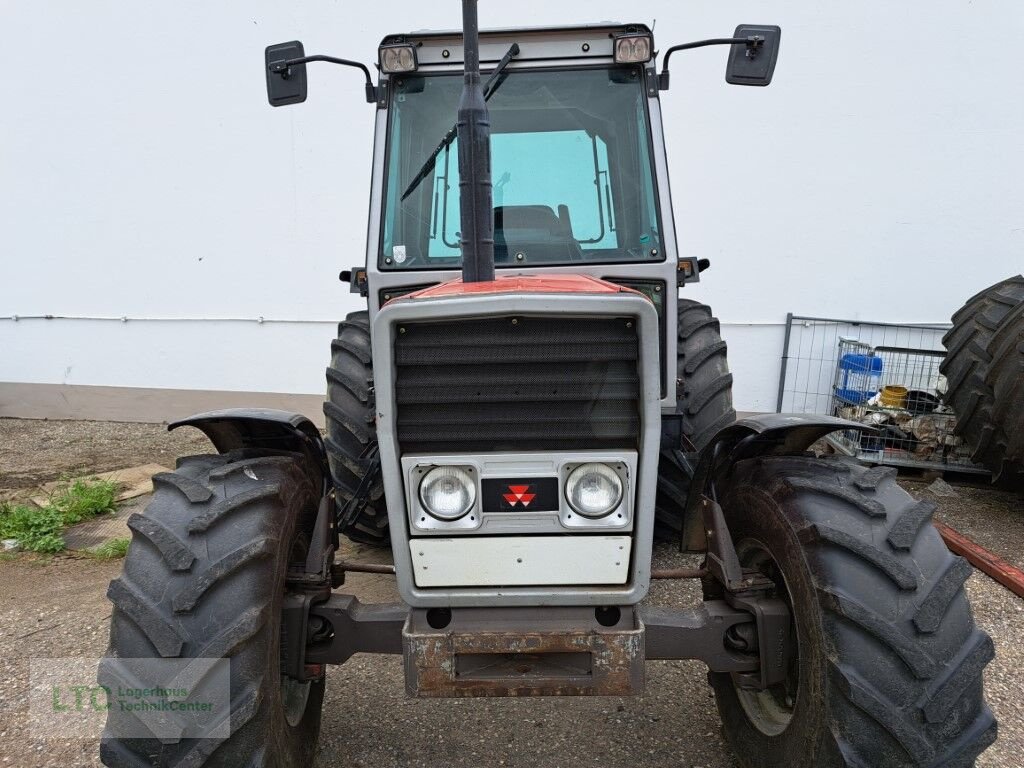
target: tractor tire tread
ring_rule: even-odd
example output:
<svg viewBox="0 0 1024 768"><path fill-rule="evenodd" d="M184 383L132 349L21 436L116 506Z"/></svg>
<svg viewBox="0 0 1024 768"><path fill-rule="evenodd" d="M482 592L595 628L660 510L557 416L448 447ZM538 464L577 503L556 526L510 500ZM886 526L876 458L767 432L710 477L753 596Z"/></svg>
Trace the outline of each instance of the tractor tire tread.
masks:
<svg viewBox="0 0 1024 768"><path fill-rule="evenodd" d="M681 415L682 434L699 450L705 446L720 429L735 421L736 415L732 401L732 376L728 371L727 344L722 338L720 323L707 305L688 299L679 299L677 313L676 412ZM679 541L684 527L683 516L689 481L673 450L664 449L660 455L655 505L655 536L660 539Z"/></svg>
<svg viewBox="0 0 1024 768"><path fill-rule="evenodd" d="M996 401L993 385L993 344L1008 317L1024 303L1024 276L1017 275L990 286L973 296L952 317L953 326L942 338L947 353L939 370L947 379L947 389L944 399L958 417L954 431L970 449L972 459L999 475L1005 470L1007 448L1006 431L999 428L999 418L994 412Z"/></svg>
<svg viewBox="0 0 1024 768"><path fill-rule="evenodd" d="M818 712L823 724L816 747L793 743L796 754L818 754L814 766L891 768L908 765L967 768L995 737L996 725L983 695L983 669L993 656L992 640L975 625L964 588L972 567L949 551L934 527L928 524L935 505L915 500L897 484L894 472L870 470L842 458L822 459L800 456L777 456L738 461L722 494L726 517L740 509L771 509L801 549L789 562L806 574L805 611L818 628L823 645L819 657L826 666ZM724 723L738 722L724 691L728 676L712 676ZM760 754L740 758L745 766L775 765L782 753ZM737 752L752 747L748 730L725 732ZM757 529L747 530L741 520L734 520L736 540L757 535Z"/></svg>
<svg viewBox="0 0 1024 768"><path fill-rule="evenodd" d="M909 550L916 539L919 531L926 523L930 522L937 507L934 502L921 500L913 503L906 508L898 519L889 529L887 540L892 547L899 550Z"/></svg>
<svg viewBox="0 0 1024 768"><path fill-rule="evenodd" d="M187 544L170 529L158 520L134 512L126 522L128 528L146 538L158 550L173 571L184 571L189 569L196 557Z"/></svg>
<svg viewBox="0 0 1024 768"><path fill-rule="evenodd" d="M364 310L349 314L338 326L338 336L332 343L332 359L327 371L327 399L324 404L327 428L325 442L334 488L340 506L351 500L372 465L368 459L376 445L375 408L373 393L373 377L372 354L368 313ZM361 513L342 533L355 542L385 547L390 544L387 513L382 480L378 480L369 489L367 502Z"/></svg>
<svg viewBox="0 0 1024 768"><path fill-rule="evenodd" d="M311 532L321 496L299 454L254 456L251 449L215 456L192 457L179 462L174 478L156 482L154 495L144 513L130 517L131 540L122 575L110 583L108 595L113 604L109 650L101 666L101 674L127 675L122 658L179 658L198 675L189 681L197 692L210 683L210 670L191 666L206 658L228 659L230 680L230 736L200 739L194 733L171 739L172 730L159 737L125 736L124 726L133 715L111 708L101 743L101 759L109 766L155 765L220 768L252 764L253 756L273 750L275 763L293 768L310 763L314 747L323 693L323 682L312 683L307 708L299 724L288 727L271 675L279 675L278 631L271 631L271 611L279 611L291 551L287 545L299 530ZM219 723L205 723L203 733L213 734Z"/></svg>

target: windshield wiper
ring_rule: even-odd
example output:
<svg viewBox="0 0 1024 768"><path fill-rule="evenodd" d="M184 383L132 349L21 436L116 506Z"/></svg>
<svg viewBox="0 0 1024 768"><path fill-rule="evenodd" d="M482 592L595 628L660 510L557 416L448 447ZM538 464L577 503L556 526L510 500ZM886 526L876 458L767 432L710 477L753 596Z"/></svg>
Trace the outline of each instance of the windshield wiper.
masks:
<svg viewBox="0 0 1024 768"><path fill-rule="evenodd" d="M444 136L407 187L404 192L401 199L405 200L431 172L434 169L437 157L453 142L457 135L457 125L453 125ZM518 44L514 43L499 62L483 87L485 101L489 99L502 83L499 78L511 59L518 55L520 51Z"/></svg>

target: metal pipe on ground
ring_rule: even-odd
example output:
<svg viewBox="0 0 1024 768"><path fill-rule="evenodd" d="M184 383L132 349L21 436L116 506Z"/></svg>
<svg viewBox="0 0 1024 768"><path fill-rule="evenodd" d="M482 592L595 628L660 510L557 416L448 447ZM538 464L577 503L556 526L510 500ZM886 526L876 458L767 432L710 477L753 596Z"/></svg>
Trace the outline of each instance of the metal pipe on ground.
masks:
<svg viewBox="0 0 1024 768"><path fill-rule="evenodd" d="M954 529L936 520L934 524L951 552L962 556L975 567L1018 596L1024 598L1024 572L984 548Z"/></svg>

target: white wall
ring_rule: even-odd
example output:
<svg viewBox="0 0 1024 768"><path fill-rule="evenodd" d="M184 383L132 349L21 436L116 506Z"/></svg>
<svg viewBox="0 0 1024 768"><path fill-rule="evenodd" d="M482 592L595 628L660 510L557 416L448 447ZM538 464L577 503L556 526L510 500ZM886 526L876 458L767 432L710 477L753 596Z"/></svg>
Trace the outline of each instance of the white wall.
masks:
<svg viewBox="0 0 1024 768"><path fill-rule="evenodd" d="M310 67L310 99L305 105L275 110L266 105L261 59L266 43L300 38L308 50L371 61L384 33L459 26L459 2L326 3L61 1L7 1L0 5L6 62L19 62L0 76L0 316L56 315L166 318L162 321L0 320L0 381L320 393L335 319L359 306L336 272L363 260L373 109L364 102L359 73L323 65ZM972 291L1018 271L1024 262L1024 111L1017 44L1024 32L1024 5L1017 0L941 0L899 4L881 0L841 3L651 0L637 19L656 24L658 46L729 33L739 21L783 25L782 51L774 84L768 89L730 88L723 82L724 48L674 55L672 89L663 96L681 254L710 258L714 266L691 293L711 303L725 324L740 410L773 410L785 312L895 321L943 321ZM605 0L480 4L484 26L555 24L623 17L622 4ZM298 323L200 322L203 318L259 318Z"/></svg>

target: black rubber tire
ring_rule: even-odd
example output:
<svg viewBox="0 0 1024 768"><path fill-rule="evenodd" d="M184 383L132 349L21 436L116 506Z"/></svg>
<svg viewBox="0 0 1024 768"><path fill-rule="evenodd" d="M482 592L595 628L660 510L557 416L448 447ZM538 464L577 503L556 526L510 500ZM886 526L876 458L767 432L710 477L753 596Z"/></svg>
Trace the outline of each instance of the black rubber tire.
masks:
<svg viewBox="0 0 1024 768"><path fill-rule="evenodd" d="M997 439L998 431L993 411L994 393L987 380L992 359L990 345L1001 324L1010 313L1024 301L1024 277L1019 275L1002 281L976 294L952 317L953 327L942 337L947 353L939 369L947 380L947 391L944 399L957 415L956 434L961 437L971 452L973 460L996 472L1003 466L1004 448Z"/></svg>
<svg viewBox="0 0 1024 768"><path fill-rule="evenodd" d="M723 427L735 421L737 416L732 403L732 376L728 370L726 342L722 339L719 320L712 315L710 307L693 300L679 299L677 330L677 413L682 414L682 433L700 450ZM682 512L688 490L689 477L671 450L663 449L660 456L655 510L656 538L678 540L683 526Z"/></svg>
<svg viewBox="0 0 1024 768"><path fill-rule="evenodd" d="M230 737L183 739L167 744L153 738L119 738L130 715L111 707L100 751L104 765L131 768L143 766L304 767L311 764L316 745L324 687L323 679L308 684L305 708L296 710L294 726L285 717L280 666L281 609L288 561L303 559L319 502L317 490L295 454L255 455L240 452L219 456L198 456L181 459L175 472L154 475L155 493L144 514L133 514L127 522L133 533L121 576L111 583L107 593L113 604L109 648L100 670L100 683L111 687L131 681L121 658L230 658ZM166 679L140 682L166 686Z"/></svg>
<svg viewBox="0 0 1024 768"><path fill-rule="evenodd" d="M963 585L973 569L949 551L930 522L934 504L915 500L895 483L896 470L885 467L867 469L841 459L775 457L738 462L722 503L738 551L762 544L780 566L794 611L799 647L799 680L790 720L779 733L767 735L772 728L758 728L747 711L764 711L740 696L729 673L710 674L726 737L741 765L747 768L786 766L801 768L938 766L964 768L996 738L996 723L983 698L982 669L995 655L991 639L975 626ZM705 595L716 598L722 591L715 583L705 582Z"/></svg>
<svg viewBox="0 0 1024 768"><path fill-rule="evenodd" d="M370 461L369 457L377 445L374 408L372 358L368 311L350 313L338 326L338 336L332 343L332 359L327 371L327 400L324 404L327 430L326 445L331 472L339 508L349 501L366 474ZM379 480L369 490L369 499L363 511L352 524L341 532L356 542L387 547L390 543L383 482Z"/></svg>
<svg viewBox="0 0 1024 768"><path fill-rule="evenodd" d="M1004 318L989 346L990 361L986 382L993 394L992 415L993 424L992 455L995 462L990 467L994 481L1011 488L1024 488L1024 300Z"/></svg>

